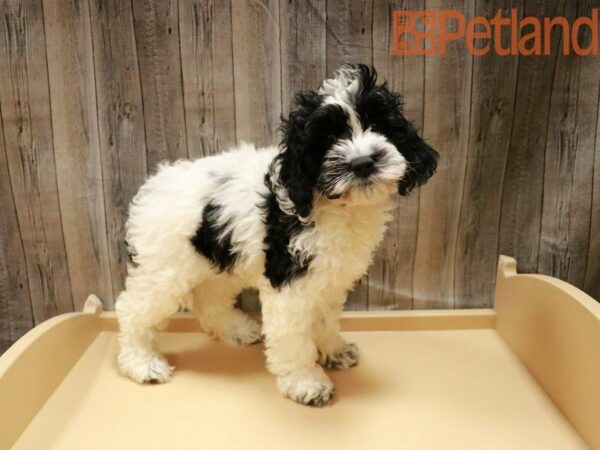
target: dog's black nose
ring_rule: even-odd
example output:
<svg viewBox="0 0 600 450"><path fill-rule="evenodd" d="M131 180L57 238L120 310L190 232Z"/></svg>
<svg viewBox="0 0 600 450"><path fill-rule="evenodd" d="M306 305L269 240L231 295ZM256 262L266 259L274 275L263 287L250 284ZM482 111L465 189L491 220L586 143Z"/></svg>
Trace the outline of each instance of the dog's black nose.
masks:
<svg viewBox="0 0 600 450"><path fill-rule="evenodd" d="M373 158L369 156L362 157L356 158L350 161L350 166L353 171L357 176L365 178L371 175L375 170L375 162Z"/></svg>

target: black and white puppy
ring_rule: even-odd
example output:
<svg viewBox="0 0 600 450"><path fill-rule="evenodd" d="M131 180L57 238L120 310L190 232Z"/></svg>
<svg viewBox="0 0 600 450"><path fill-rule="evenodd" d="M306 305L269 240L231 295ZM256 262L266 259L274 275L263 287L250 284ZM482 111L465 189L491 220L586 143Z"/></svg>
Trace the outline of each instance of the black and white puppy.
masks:
<svg viewBox="0 0 600 450"><path fill-rule="evenodd" d="M385 84L376 84L376 70L364 65L345 65L330 79L325 80L319 90L297 93L293 110L284 121L281 145L259 149L245 143L220 155L162 165L132 200L127 228L127 240L132 258L124 291L119 296L116 307L120 328L119 369L137 382L166 382L173 369L156 348L155 328L184 304L193 310L205 332L232 344L251 344L261 339L261 325L234 307L237 294L246 287L258 288L263 311L262 332L265 337L267 364L283 394L302 404L322 405L332 397L333 386L322 367L345 369L357 363L359 350L340 336L339 317L349 289L366 271L391 215L394 194L407 195L412 189L424 183L436 170L438 154L419 137L414 127L403 117L401 96L391 92Z"/></svg>

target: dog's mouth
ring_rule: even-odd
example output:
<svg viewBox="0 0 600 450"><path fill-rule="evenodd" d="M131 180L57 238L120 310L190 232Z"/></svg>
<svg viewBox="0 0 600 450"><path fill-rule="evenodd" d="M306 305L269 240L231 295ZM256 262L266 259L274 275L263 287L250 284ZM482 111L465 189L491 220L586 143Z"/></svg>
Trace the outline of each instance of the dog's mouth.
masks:
<svg viewBox="0 0 600 450"><path fill-rule="evenodd" d="M376 180L371 178L367 179L358 179L352 176L352 174L347 174L346 176L329 179L326 177L322 177L319 181L318 188L325 197L331 200L335 200L340 198L352 190L367 190L372 185L376 184Z"/></svg>
<svg viewBox="0 0 600 450"><path fill-rule="evenodd" d="M324 192L324 194L328 199L332 200L336 200L340 198L349 192L353 190L361 190L367 192L371 189L368 189L376 184L376 181L360 180L348 187L340 191L328 192Z"/></svg>
<svg viewBox="0 0 600 450"><path fill-rule="evenodd" d="M343 199L347 199L357 194L363 198L376 197L384 193L388 194L395 191L399 180L395 179L387 179L376 175L366 178L350 179L327 186L321 185L320 187L321 195L332 201ZM390 190L390 186L394 187Z"/></svg>
<svg viewBox="0 0 600 450"><path fill-rule="evenodd" d="M404 169L402 168L400 177L398 170L393 173L388 173L384 170L376 169L371 174L362 176L348 170L340 174L325 174L319 178L317 188L323 196L330 200L337 200L351 192L356 192L366 196L373 195L381 192L383 186L396 185L403 177L404 173ZM387 191L387 188L383 190Z"/></svg>
<svg viewBox="0 0 600 450"><path fill-rule="evenodd" d="M323 193L322 195L330 201L340 205L347 205L354 204L358 205L363 204L368 204L373 202L377 203L397 193L397 181L380 181L382 182L364 184L355 186L348 189L343 192L330 193L328 194Z"/></svg>
<svg viewBox="0 0 600 450"><path fill-rule="evenodd" d="M317 188L322 195L331 200L337 200L352 190L365 196L370 196L382 191L381 186L391 183L399 183L405 174L406 166L404 159L399 154L382 150L378 150L368 155L355 157L348 159L347 153L338 152L325 160L322 166L321 174L317 182Z"/></svg>

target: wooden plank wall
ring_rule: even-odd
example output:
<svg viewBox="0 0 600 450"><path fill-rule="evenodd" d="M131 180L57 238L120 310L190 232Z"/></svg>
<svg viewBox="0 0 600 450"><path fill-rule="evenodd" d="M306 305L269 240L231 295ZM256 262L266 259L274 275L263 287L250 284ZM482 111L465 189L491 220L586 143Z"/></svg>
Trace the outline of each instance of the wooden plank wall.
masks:
<svg viewBox="0 0 600 450"><path fill-rule="evenodd" d="M0 337L0 351L34 325L58 313L79 309L88 293L97 292L110 308L123 285L126 255L122 237L129 199L160 160L206 156L243 140L263 144L277 143L279 115L287 113L295 90L313 88L343 62L371 62L394 89L405 93L406 114L441 155L438 174L422 189L403 199L372 267L349 297L348 309L466 308L491 306L497 254L515 255L522 271L552 274L600 297L600 57L563 56L560 28L551 35L552 55L532 57L471 56L460 43L450 43L445 56L392 57L392 10L457 9L468 18L518 8L519 16L565 16L571 21L600 7L600 0L555 1L531 0L137 0L0 0ZM256 294L242 297L243 308L258 309ZM577 38L583 45L592 38L585 28Z"/></svg>

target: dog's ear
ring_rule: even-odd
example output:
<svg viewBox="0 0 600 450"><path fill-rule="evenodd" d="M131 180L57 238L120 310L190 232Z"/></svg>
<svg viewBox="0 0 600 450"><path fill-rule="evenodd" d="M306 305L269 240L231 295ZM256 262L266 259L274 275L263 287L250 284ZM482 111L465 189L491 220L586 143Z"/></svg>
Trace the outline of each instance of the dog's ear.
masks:
<svg viewBox="0 0 600 450"><path fill-rule="evenodd" d="M408 195L414 188L423 185L436 171L439 154L424 141L417 133L413 126L409 124L406 134L400 146L401 152L405 159L407 164L406 173L399 183L399 193L404 196Z"/></svg>
<svg viewBox="0 0 600 450"><path fill-rule="evenodd" d="M401 95L390 91L386 82L377 86L373 82L370 89L361 91L357 101L357 107L363 122L369 123L373 130L383 134L398 150L406 160L407 168L404 177L400 180L398 190L401 195L408 195L412 189L425 183L435 172L437 167L438 153L425 142L418 134L414 126L403 116L403 100Z"/></svg>
<svg viewBox="0 0 600 450"><path fill-rule="evenodd" d="M322 97L314 91L302 91L296 94L292 110L287 118L282 117L282 127L283 137L281 145L283 150L280 155L281 165L279 176L279 180L286 189L289 197L294 205L296 214L302 219L306 219L310 214L313 204L313 192L316 186L323 156L314 145L307 129L308 119L318 108L322 101Z"/></svg>

